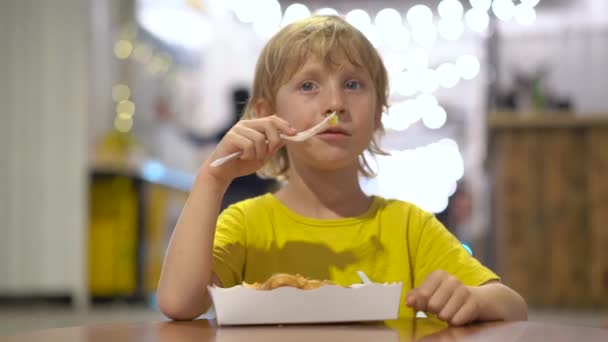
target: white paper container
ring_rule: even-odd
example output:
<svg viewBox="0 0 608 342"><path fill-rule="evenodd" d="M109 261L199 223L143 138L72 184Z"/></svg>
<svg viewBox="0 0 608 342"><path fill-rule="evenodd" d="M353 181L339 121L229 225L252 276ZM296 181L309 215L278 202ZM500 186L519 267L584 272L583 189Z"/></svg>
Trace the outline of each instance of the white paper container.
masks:
<svg viewBox="0 0 608 342"><path fill-rule="evenodd" d="M343 322L369 321L397 319L402 288L402 283L382 284L373 283L364 285L356 284L347 288L336 286L325 286L312 290L302 290L291 287L282 287L269 291L256 290L239 286L228 288L209 287L210 292L215 308L217 323L223 325L276 324Z"/></svg>

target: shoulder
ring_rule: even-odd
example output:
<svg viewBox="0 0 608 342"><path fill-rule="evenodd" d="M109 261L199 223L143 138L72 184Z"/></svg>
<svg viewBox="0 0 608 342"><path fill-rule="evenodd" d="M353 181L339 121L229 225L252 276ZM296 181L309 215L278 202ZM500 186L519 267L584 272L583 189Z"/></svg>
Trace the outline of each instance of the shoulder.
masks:
<svg viewBox="0 0 608 342"><path fill-rule="evenodd" d="M223 243L231 243L234 241L241 241L241 243L245 243L249 225L256 224L257 228L259 229L268 210L266 202L268 202L266 195L259 196L239 201L231 204L222 211L218 217L216 223L216 230L215 238L216 244Z"/></svg>
<svg viewBox="0 0 608 342"><path fill-rule="evenodd" d="M225 208L218 217L218 224L244 225L253 224L259 225L267 221L272 217L271 213L276 213L276 204L272 194L268 193L263 195L257 196L234 203Z"/></svg>
<svg viewBox="0 0 608 342"><path fill-rule="evenodd" d="M386 226L393 230L397 229L403 232L409 242L415 245L419 243L424 237L435 236L437 232L443 229L441 224L436 218L434 214L423 209L417 205L406 201L394 199L389 199L378 197L376 201L379 203L377 218Z"/></svg>
<svg viewBox="0 0 608 342"><path fill-rule="evenodd" d="M409 222L414 221L419 221L420 224L426 223L430 219L434 218L433 214L410 202L404 201L402 200L386 198L378 196L373 196L378 207L378 211L383 215L397 215Z"/></svg>
<svg viewBox="0 0 608 342"><path fill-rule="evenodd" d="M234 212L247 213L254 212L258 209L263 208L267 208L268 206L272 206L271 194L267 193L267 194L262 195L239 201L232 204L225 208L223 212L226 213L236 213Z"/></svg>

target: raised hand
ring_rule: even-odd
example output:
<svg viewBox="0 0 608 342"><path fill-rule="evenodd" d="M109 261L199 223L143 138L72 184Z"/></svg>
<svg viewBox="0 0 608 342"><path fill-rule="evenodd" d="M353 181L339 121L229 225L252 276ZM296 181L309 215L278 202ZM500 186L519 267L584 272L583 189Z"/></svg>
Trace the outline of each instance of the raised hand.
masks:
<svg viewBox="0 0 608 342"><path fill-rule="evenodd" d="M291 136L296 134L296 130L293 128L284 120L275 115L260 118L240 121L231 128L226 134L203 166L203 171L208 175L213 177L218 180L229 182L235 178L253 173L259 169L271 158L274 153L282 147L285 143L280 137L281 134ZM241 152L239 157L223 165L216 167L209 167L210 162L222 156L229 155L236 152Z"/></svg>

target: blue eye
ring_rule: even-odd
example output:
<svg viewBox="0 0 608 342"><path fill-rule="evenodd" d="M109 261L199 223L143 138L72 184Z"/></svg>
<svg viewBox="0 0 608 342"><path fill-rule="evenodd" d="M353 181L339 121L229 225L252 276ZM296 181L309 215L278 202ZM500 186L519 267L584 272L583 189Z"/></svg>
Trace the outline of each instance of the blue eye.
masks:
<svg viewBox="0 0 608 342"><path fill-rule="evenodd" d="M306 91L310 91L314 90L315 86L313 82L307 81L305 82L304 82L300 85L300 89Z"/></svg>
<svg viewBox="0 0 608 342"><path fill-rule="evenodd" d="M356 81L348 81L345 86L346 86L347 89L354 90L360 89L362 86L362 84L360 82Z"/></svg>

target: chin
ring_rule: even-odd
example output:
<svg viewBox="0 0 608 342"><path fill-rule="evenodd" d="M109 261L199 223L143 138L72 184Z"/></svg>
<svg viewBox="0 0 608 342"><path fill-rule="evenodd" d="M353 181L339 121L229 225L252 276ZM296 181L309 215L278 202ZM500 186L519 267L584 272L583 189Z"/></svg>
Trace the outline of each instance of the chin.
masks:
<svg viewBox="0 0 608 342"><path fill-rule="evenodd" d="M310 164L315 165L321 165L320 169L326 171L335 171L347 169L351 167L357 169L358 167L358 159L354 159L350 158L349 159L329 158L312 158L308 160L310 160Z"/></svg>

